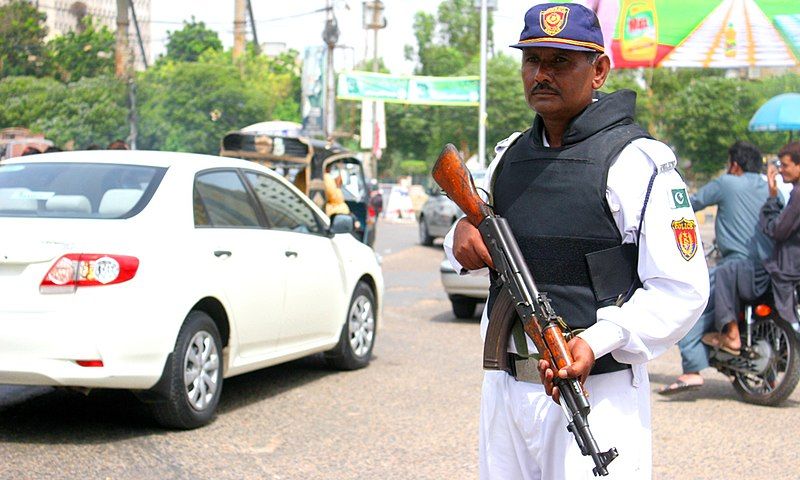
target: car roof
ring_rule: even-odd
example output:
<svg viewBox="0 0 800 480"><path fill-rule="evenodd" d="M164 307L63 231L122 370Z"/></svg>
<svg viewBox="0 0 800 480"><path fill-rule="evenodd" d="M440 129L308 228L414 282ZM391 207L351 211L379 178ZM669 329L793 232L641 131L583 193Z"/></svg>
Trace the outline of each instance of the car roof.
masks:
<svg viewBox="0 0 800 480"><path fill-rule="evenodd" d="M174 170L181 170L196 171L205 169L226 167L231 168L246 168L273 173L268 169L254 162L233 158L182 152L153 151L143 150L85 150L79 151L57 152L9 158L4 160L0 164L5 165L24 163L68 163L72 162L89 163L122 164L170 168Z"/></svg>

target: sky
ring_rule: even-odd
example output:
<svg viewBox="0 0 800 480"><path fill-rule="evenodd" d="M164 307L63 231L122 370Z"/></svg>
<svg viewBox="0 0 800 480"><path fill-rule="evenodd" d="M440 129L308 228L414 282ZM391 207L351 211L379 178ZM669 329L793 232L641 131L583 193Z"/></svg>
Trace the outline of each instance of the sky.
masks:
<svg viewBox="0 0 800 480"><path fill-rule="evenodd" d="M285 46L303 52L306 47L324 45L322 34L326 17L324 11L314 12L326 8L327 0L296 0L284 2L277 0L251 0L260 44L267 43L270 49ZM233 44L234 0L151 0L151 32L153 59L165 52L167 32L182 29L182 21L192 17L218 32L225 48ZM413 31L413 16L418 10L435 14L440 0L383 0L387 27L378 32L378 53L393 74L413 74L414 63L404 60L404 45L416 46ZM368 36L362 25L363 6L360 0L332 0L340 31L336 57L336 70L349 69L366 57L372 58L372 31ZM496 0L497 8L493 15L495 23L493 31L495 50L513 54L514 50L506 46L516 42L523 25L524 13L538 0ZM367 35L369 39L370 50L364 53Z"/></svg>

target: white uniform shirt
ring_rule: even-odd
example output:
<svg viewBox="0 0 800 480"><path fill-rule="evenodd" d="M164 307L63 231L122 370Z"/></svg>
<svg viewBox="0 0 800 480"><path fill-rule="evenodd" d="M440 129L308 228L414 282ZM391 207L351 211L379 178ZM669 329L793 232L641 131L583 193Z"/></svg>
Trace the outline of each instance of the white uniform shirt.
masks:
<svg viewBox="0 0 800 480"><path fill-rule="evenodd" d="M638 274L643 284L624 305L603 307L597 311L597 323L580 334L593 350L596 359L610 352L617 361L634 365L634 379L645 373L644 363L663 353L680 340L693 325L705 308L709 293L708 273L695 216L687 198L685 184L675 169L676 161L674 153L663 143L649 139L637 139L623 149L609 170L606 198L624 243L635 243L643 204L651 174L658 169L645 213L640 240ZM695 240L693 256L691 242L685 243L683 254L671 222L683 219L694 223ZM499 159L519 133L497 144L495 158L488 168L483 187L487 192ZM443 240L445 253L456 271L463 272L463 268L453 255L454 226ZM485 338L489 315L484 308L481 323L481 336ZM488 275L488 267L468 274ZM529 338L528 351L537 351ZM513 341L509 341L509 351L514 351Z"/></svg>

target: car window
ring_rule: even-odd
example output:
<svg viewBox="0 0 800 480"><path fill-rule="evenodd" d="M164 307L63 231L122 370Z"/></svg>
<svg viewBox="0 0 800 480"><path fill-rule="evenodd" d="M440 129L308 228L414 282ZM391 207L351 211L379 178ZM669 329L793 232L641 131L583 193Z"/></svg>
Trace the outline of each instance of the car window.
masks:
<svg viewBox="0 0 800 480"><path fill-rule="evenodd" d="M134 215L145 207L166 172L166 168L134 165L72 162L55 162L51 163L20 163L0 165L0 216L95 218L126 218Z"/></svg>
<svg viewBox="0 0 800 480"><path fill-rule="evenodd" d="M200 174L196 176L194 190L194 217L196 226L229 227L259 227L260 223L255 208L251 203L249 195L241 179L236 172L232 171L214 171Z"/></svg>
<svg viewBox="0 0 800 480"><path fill-rule="evenodd" d="M366 195L366 186L363 180L362 167L360 163L350 163L343 161L337 161L328 166L328 171L334 179L339 178L341 182L341 185L345 200L362 201Z"/></svg>
<svg viewBox="0 0 800 480"><path fill-rule="evenodd" d="M291 231L303 233L322 233L322 229L314 212L298 195L281 182L266 175L251 172L247 172L246 177L253 188L267 216L270 226L274 229Z"/></svg>

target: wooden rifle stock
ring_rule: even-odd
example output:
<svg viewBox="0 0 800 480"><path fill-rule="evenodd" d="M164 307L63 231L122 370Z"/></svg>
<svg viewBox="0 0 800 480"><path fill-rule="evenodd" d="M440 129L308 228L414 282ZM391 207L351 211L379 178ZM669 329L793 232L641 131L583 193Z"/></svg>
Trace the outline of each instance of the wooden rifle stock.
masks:
<svg viewBox="0 0 800 480"><path fill-rule="evenodd" d="M491 211L478 195L472 177L463 162L459 153L454 145L448 143L441 152L432 170L432 176L449 198L455 202L467 216L469 222L477 228L484 218L491 215Z"/></svg>

